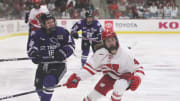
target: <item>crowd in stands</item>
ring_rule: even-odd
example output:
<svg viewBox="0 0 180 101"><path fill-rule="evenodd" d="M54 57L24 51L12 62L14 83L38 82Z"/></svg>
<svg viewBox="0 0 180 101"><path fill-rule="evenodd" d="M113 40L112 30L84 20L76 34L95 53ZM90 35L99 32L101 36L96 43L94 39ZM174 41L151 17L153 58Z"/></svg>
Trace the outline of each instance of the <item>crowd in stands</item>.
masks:
<svg viewBox="0 0 180 101"><path fill-rule="evenodd" d="M50 13L54 15L58 18L70 18L74 19L83 18L85 17L85 12L87 8L92 8L95 12L96 10L92 4L90 0L41 0L41 2L43 5L47 5L47 6L50 11ZM14 0L12 3L12 0L0 0L0 18L18 19L23 19L25 15L25 12L31 11L30 10L33 6L33 0Z"/></svg>
<svg viewBox="0 0 180 101"><path fill-rule="evenodd" d="M109 8L111 16L111 18L119 19L120 18L128 18L133 19L137 18L144 19L152 19L150 18L159 19L173 19L178 18L178 7L175 0L107 0L107 1Z"/></svg>
<svg viewBox="0 0 180 101"><path fill-rule="evenodd" d="M161 18L169 18L173 19L174 18L178 18L178 7L175 0L106 0L108 5L110 18L117 19L125 18L132 19L138 18L142 19L157 18L163 19ZM94 16L99 19L99 9L96 9L93 5L91 0L41 0L42 4L46 4L51 13L57 17L55 18L59 18L76 19L83 18L85 17L85 13L87 8L90 8L94 10ZM16 19L24 19L25 13L29 11L33 6L32 0L13 0L13 3L12 0L0 0L0 20L1 18Z"/></svg>

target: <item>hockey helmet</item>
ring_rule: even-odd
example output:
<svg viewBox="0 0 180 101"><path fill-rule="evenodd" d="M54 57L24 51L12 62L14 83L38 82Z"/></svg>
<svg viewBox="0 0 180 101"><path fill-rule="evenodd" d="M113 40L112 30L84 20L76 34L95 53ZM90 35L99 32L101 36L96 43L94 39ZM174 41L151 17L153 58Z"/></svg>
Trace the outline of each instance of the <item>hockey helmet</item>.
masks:
<svg viewBox="0 0 180 101"><path fill-rule="evenodd" d="M116 37L116 33L112 31L110 31L106 30L102 32L102 40L105 40L110 37Z"/></svg>
<svg viewBox="0 0 180 101"><path fill-rule="evenodd" d="M93 10L87 9L89 10L86 10L85 16L87 17L85 18L92 17L93 17Z"/></svg>
<svg viewBox="0 0 180 101"><path fill-rule="evenodd" d="M85 14L87 23L87 25L91 25L94 19L93 14L93 10L87 10Z"/></svg>
<svg viewBox="0 0 180 101"><path fill-rule="evenodd" d="M107 30L103 31L102 34L102 41L103 39L104 48L106 48L111 54L111 51L119 48L119 44L118 39L115 32L111 31L107 31L109 30L105 31ZM105 41L109 38L110 38L113 37L116 39L116 45L114 46L107 47L106 42Z"/></svg>
<svg viewBox="0 0 180 101"><path fill-rule="evenodd" d="M39 21L40 23L42 28L44 28L47 32L48 34L54 31L55 31L56 27L56 20L55 17L50 14L46 14L44 13L40 16ZM54 20L54 24L55 24L52 28L47 28L46 25L46 21L50 19L53 19Z"/></svg>
<svg viewBox="0 0 180 101"><path fill-rule="evenodd" d="M40 0L33 0L33 3L40 3L42 1Z"/></svg>
<svg viewBox="0 0 180 101"><path fill-rule="evenodd" d="M41 0L33 0L33 4L35 9L39 9L41 4Z"/></svg>

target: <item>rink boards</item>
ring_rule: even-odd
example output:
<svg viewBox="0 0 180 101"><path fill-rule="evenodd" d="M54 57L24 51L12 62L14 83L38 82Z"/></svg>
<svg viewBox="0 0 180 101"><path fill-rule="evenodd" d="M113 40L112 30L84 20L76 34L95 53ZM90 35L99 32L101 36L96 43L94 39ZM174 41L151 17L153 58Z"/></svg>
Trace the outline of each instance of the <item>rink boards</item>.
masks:
<svg viewBox="0 0 180 101"><path fill-rule="evenodd" d="M121 20L105 19L100 19L99 21L105 30L106 29L115 31L118 34L180 34L180 20L178 19L165 19L157 20L153 19L145 20L133 20L125 19ZM27 35L28 31L28 24L24 23L24 20L2 20L0 23L0 40L3 38L18 36L23 35ZM57 22L58 25L63 27L71 31L71 29L74 23L75 23L80 20L78 19L74 20L70 19L58 19ZM81 33L80 31L79 33Z"/></svg>

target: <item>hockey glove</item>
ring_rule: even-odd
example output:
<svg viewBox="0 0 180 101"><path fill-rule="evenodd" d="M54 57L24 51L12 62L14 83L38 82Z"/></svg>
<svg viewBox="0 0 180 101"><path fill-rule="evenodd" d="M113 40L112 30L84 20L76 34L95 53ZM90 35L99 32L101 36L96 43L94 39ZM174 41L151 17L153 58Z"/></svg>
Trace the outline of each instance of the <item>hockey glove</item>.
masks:
<svg viewBox="0 0 180 101"><path fill-rule="evenodd" d="M72 36L73 37L76 39L80 38L79 37L78 33L73 33Z"/></svg>
<svg viewBox="0 0 180 101"><path fill-rule="evenodd" d="M132 80L133 76L133 74L129 72L123 74L119 77L122 79L124 79L128 81Z"/></svg>
<svg viewBox="0 0 180 101"><path fill-rule="evenodd" d="M135 91L139 86L141 82L141 78L138 76L133 76L132 81L132 83L130 85L130 89L133 91Z"/></svg>
<svg viewBox="0 0 180 101"><path fill-rule="evenodd" d="M61 49L56 49L54 55L54 59L58 61L62 61L65 60L66 55L65 57L66 53Z"/></svg>
<svg viewBox="0 0 180 101"><path fill-rule="evenodd" d="M78 84L80 80L80 79L74 72L68 79L66 83L64 85L68 87L66 88L77 88Z"/></svg>
<svg viewBox="0 0 180 101"><path fill-rule="evenodd" d="M42 58L39 52L35 50L32 50L31 55L31 57L33 57L32 61L34 62L32 63L39 64L42 60Z"/></svg>

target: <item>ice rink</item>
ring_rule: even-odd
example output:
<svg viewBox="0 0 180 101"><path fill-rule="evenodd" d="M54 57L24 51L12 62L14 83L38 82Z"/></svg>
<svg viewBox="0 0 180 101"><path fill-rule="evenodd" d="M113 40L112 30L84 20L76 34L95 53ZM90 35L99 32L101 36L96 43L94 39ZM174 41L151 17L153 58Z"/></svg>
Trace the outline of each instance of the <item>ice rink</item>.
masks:
<svg viewBox="0 0 180 101"><path fill-rule="evenodd" d="M120 34L118 35L120 43L132 47L132 51L140 62L144 66L146 75L142 82L141 86L138 90L134 92L128 91L123 95L122 101L180 101L180 34ZM19 93L29 91L34 89L33 82L34 84L34 78L37 65L36 67L32 62L28 60L28 61L3 62L0 62L0 97L2 97ZM85 81L80 82L78 88L69 89L62 87L56 89L53 96L52 101L82 101L83 97L87 95L93 88L97 81L101 77L101 73ZM17 36L19 37L7 38L9 39L0 40L0 59L7 58L14 58L27 57L26 52L26 46L27 36ZM75 41L76 43L76 48L75 52L76 56L72 55L67 61L68 67L68 71L61 82L62 84L66 80L70 73L74 71L79 71L81 67L80 58L81 54L80 45L80 39ZM35 93L27 95L3 101L39 101L39 97ZM102 98L100 101L109 101L111 92L110 92L107 97Z"/></svg>

